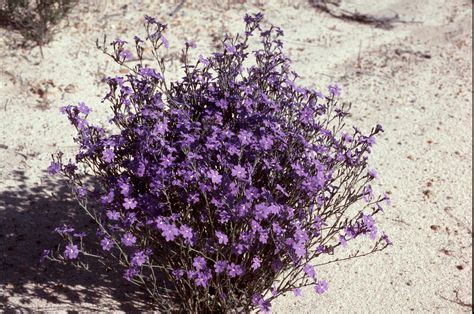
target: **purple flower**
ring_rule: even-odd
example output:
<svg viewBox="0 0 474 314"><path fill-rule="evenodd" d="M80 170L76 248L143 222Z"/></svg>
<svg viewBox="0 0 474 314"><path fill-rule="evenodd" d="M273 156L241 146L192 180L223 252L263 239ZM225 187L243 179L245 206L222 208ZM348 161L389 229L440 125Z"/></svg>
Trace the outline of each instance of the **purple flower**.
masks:
<svg viewBox="0 0 474 314"><path fill-rule="evenodd" d="M163 36L161 36L160 39L164 47L167 49L169 48L169 44L167 39Z"/></svg>
<svg viewBox="0 0 474 314"><path fill-rule="evenodd" d="M259 257L255 257L252 259L252 263L251 267L254 271L258 269L259 267L260 269L261 263L261 259Z"/></svg>
<svg viewBox="0 0 474 314"><path fill-rule="evenodd" d="M51 162L47 170L50 175L54 175L60 172L61 168L61 167L60 163L55 162Z"/></svg>
<svg viewBox="0 0 474 314"><path fill-rule="evenodd" d="M136 268L132 266L133 267L128 268L125 272L123 277L127 280L130 281L132 281L133 278L139 274L139 270Z"/></svg>
<svg viewBox="0 0 474 314"><path fill-rule="evenodd" d="M215 272L218 274L223 273L227 268L227 262L225 261L217 261L214 266Z"/></svg>
<svg viewBox="0 0 474 314"><path fill-rule="evenodd" d="M393 245L393 243L389 237L385 234L383 234L381 238L383 240L384 240L387 245Z"/></svg>
<svg viewBox="0 0 474 314"><path fill-rule="evenodd" d="M102 239L100 243L104 251L110 251L113 247L114 244L112 240L111 240L107 237L106 237Z"/></svg>
<svg viewBox="0 0 474 314"><path fill-rule="evenodd" d="M243 275L244 273L244 269L242 266L232 263L230 264L229 264L227 268L227 272L230 278L232 278Z"/></svg>
<svg viewBox="0 0 474 314"><path fill-rule="evenodd" d="M264 150L268 150L272 148L273 142L273 140L269 137L265 136L261 138L259 142L261 146Z"/></svg>
<svg viewBox="0 0 474 314"><path fill-rule="evenodd" d="M121 194L124 196L128 196L130 194L131 190L131 185L126 182L120 182L119 185L118 185L121 191Z"/></svg>
<svg viewBox="0 0 474 314"><path fill-rule="evenodd" d="M369 169L368 171L368 175L372 178L377 178L377 172L373 169Z"/></svg>
<svg viewBox="0 0 474 314"><path fill-rule="evenodd" d="M227 52L231 54L235 54L237 51L235 46L225 43L224 45Z"/></svg>
<svg viewBox="0 0 474 314"><path fill-rule="evenodd" d="M305 243L300 241L296 242L293 242L292 247L296 256L299 258L302 258L306 253Z"/></svg>
<svg viewBox="0 0 474 314"><path fill-rule="evenodd" d="M391 206L391 200L389 196L387 195L389 194L384 193L384 197L383 199L387 205L387 206Z"/></svg>
<svg viewBox="0 0 474 314"><path fill-rule="evenodd" d="M369 215L362 213L362 219L365 226L370 229L374 227L375 225L375 221L371 214Z"/></svg>
<svg viewBox="0 0 474 314"><path fill-rule="evenodd" d="M115 156L114 152L110 149L105 149L102 154L102 160L108 163L110 163L114 160Z"/></svg>
<svg viewBox="0 0 474 314"><path fill-rule="evenodd" d="M139 267L143 265L147 261L148 257L145 251L139 251L135 253L134 254L131 260L131 262L132 266Z"/></svg>
<svg viewBox="0 0 474 314"><path fill-rule="evenodd" d="M315 292L318 294L323 294L327 291L328 287L328 282L325 280L321 280L317 282L315 286Z"/></svg>
<svg viewBox="0 0 474 314"><path fill-rule="evenodd" d="M173 224L165 224L167 223L163 224L161 228L162 232L162 236L164 237L167 242L172 241L177 237L180 233L179 229Z"/></svg>
<svg viewBox="0 0 474 314"><path fill-rule="evenodd" d="M224 245L228 243L228 239L227 235L226 235L223 233L219 231L215 231L217 232L215 233L218 240L219 245L220 244L224 244Z"/></svg>
<svg viewBox="0 0 474 314"><path fill-rule="evenodd" d="M205 56L199 55L199 60L204 66L208 66L210 64L209 60L204 57Z"/></svg>
<svg viewBox="0 0 474 314"><path fill-rule="evenodd" d="M374 196L373 191L371 185L368 185L364 187L363 192L363 197L366 202L370 202L370 201Z"/></svg>
<svg viewBox="0 0 474 314"><path fill-rule="evenodd" d="M208 286L208 282L212 279L212 275L210 271L208 270L204 271L200 271L196 273L196 277L195 280L196 286L206 287Z"/></svg>
<svg viewBox="0 0 474 314"><path fill-rule="evenodd" d="M254 294L252 297L252 304L258 306L259 310L264 313L269 313L271 306L270 302L266 300L264 300L262 295L260 294Z"/></svg>
<svg viewBox="0 0 474 314"><path fill-rule="evenodd" d="M302 292L300 288L295 288L293 291L295 296L298 297L302 296Z"/></svg>
<svg viewBox="0 0 474 314"><path fill-rule="evenodd" d="M65 248L64 255L67 259L75 259L78 257L79 251L77 245L72 244L68 244Z"/></svg>
<svg viewBox="0 0 474 314"><path fill-rule="evenodd" d="M79 233L75 233L74 232L73 237L79 238L82 238L86 236L87 235L86 232L80 232Z"/></svg>
<svg viewBox="0 0 474 314"><path fill-rule="evenodd" d="M171 154L169 155L163 156L161 159L161 165L166 168L172 166L175 159Z"/></svg>
<svg viewBox="0 0 474 314"><path fill-rule="evenodd" d="M124 234L121 239L122 244L124 244L126 246L133 246L136 242L137 238L130 233L128 232Z"/></svg>
<svg viewBox="0 0 474 314"><path fill-rule="evenodd" d="M125 198L123 204L122 204L125 209L132 209L136 208L137 204L137 200L136 202L133 198Z"/></svg>
<svg viewBox="0 0 474 314"><path fill-rule="evenodd" d="M88 191L86 187L81 187L83 186L79 187L76 190L77 195L79 198L83 198L87 196L87 193Z"/></svg>
<svg viewBox="0 0 474 314"><path fill-rule="evenodd" d="M202 257L198 256L200 257L195 257L193 261L193 265L195 268L195 269L199 271L205 269L206 267L206 259L203 257Z"/></svg>
<svg viewBox="0 0 474 314"><path fill-rule="evenodd" d="M252 143L253 136L252 132L249 132L244 130L239 133L238 137L242 145L248 145Z"/></svg>
<svg viewBox="0 0 474 314"><path fill-rule="evenodd" d="M245 179L247 174L246 169L239 165L233 167L231 172L232 176L233 176L239 179L243 180Z"/></svg>
<svg viewBox="0 0 474 314"><path fill-rule="evenodd" d="M54 231L61 235L66 235L71 233L74 232L75 229L66 225L60 227L58 227L54 229Z"/></svg>
<svg viewBox="0 0 474 314"><path fill-rule="evenodd" d="M221 99L216 102L216 106L223 110L227 109L229 103L225 99Z"/></svg>
<svg viewBox="0 0 474 314"><path fill-rule="evenodd" d="M316 273L313 266L309 265L305 265L303 268L303 270L307 276L313 279L317 278L316 277Z"/></svg>
<svg viewBox="0 0 474 314"><path fill-rule="evenodd" d="M112 202L113 202L114 198L114 192L112 191L111 190L108 194L101 196L101 200L102 204L108 204Z"/></svg>
<svg viewBox="0 0 474 314"><path fill-rule="evenodd" d="M335 85L329 85L328 88L329 93L337 97L340 96L341 90L341 89L338 84L333 84Z"/></svg>
<svg viewBox="0 0 474 314"><path fill-rule="evenodd" d="M166 123L162 122L155 125L154 130L157 134L164 135L168 129L168 127Z"/></svg>
<svg viewBox="0 0 474 314"><path fill-rule="evenodd" d="M120 219L120 213L117 211L113 210L109 210L106 212L106 216L111 220L116 221Z"/></svg>
<svg viewBox="0 0 474 314"><path fill-rule="evenodd" d="M210 170L208 174L208 176L213 184L220 184L221 182L222 177L218 172L214 170Z"/></svg>
<svg viewBox="0 0 474 314"><path fill-rule="evenodd" d="M177 279L181 279L184 275L185 273L183 269L175 269L172 271L172 275Z"/></svg>
<svg viewBox="0 0 474 314"><path fill-rule="evenodd" d="M344 236L340 235L339 238L339 242L342 246L343 247L347 247L347 241Z"/></svg>
<svg viewBox="0 0 474 314"><path fill-rule="evenodd" d="M119 54L120 58L124 60L128 60L132 59L132 54L130 50L126 49L122 50Z"/></svg>
<svg viewBox="0 0 474 314"><path fill-rule="evenodd" d="M92 110L83 102L79 102L77 107L79 111L85 115L88 115Z"/></svg>
<svg viewBox="0 0 474 314"><path fill-rule="evenodd" d="M186 225L182 225L179 229L179 232L183 238L188 242L186 243L191 243L191 241L193 238L193 229Z"/></svg>
<svg viewBox="0 0 474 314"><path fill-rule="evenodd" d="M144 68L140 68L139 73L143 76L151 78L157 80L162 80L163 78L160 73L156 72L156 70L152 68L146 67L142 67Z"/></svg>

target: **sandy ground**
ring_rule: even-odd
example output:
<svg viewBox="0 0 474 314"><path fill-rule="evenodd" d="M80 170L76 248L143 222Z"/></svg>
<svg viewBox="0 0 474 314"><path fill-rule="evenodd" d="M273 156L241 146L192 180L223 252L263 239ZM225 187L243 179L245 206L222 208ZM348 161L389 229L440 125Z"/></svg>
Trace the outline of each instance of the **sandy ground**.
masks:
<svg viewBox="0 0 474 314"><path fill-rule="evenodd" d="M119 69L95 48L94 41L105 33L111 38L142 33L143 14L153 15L168 23L171 52L177 52L186 38L198 43L197 53L209 53L223 33L241 31L241 19L245 12L264 11L267 21L280 26L285 30L287 51L305 85L322 88L332 81L343 85L343 100L353 102L352 122L366 128L380 121L387 131L376 147L373 162L381 175L380 186L391 195L393 206L379 220L381 226L392 238L395 245L382 253L361 259L327 266L318 271L331 281L328 294L317 296L309 287L299 299L290 294L278 300L273 307L275 313L350 312L472 312L472 62L472 2L467 0L386 0L346 1L363 13L397 12L405 23L399 23L389 30L337 19L312 7L308 1L234 1L223 4L219 1L188 1L173 18L168 15L179 1L83 1L59 26L53 41L43 48L44 60L40 56L38 48L31 50L14 48L17 37L0 28L0 310L89 311L137 311L147 309L134 300L141 296L114 274L84 273L52 264L45 268L37 267L40 251L58 240L50 231L62 222L71 221L78 225L90 224L80 214L61 182L44 174L52 153L58 150L74 151L73 130L57 109L62 105L83 100L94 108L94 118L103 120L107 113L106 106L99 102L106 88L100 83L104 76L119 73Z"/></svg>

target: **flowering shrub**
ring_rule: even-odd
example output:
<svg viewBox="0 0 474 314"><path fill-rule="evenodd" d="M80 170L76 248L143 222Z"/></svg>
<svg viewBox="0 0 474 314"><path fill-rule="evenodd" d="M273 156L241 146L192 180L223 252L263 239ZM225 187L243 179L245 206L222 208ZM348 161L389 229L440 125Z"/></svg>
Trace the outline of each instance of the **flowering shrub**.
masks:
<svg viewBox="0 0 474 314"><path fill-rule="evenodd" d="M182 54L184 76L180 81L168 82L164 77L165 60L159 53L169 45L163 33L166 26L146 16L147 40L135 37L133 54L124 40L114 40L112 52L101 46L116 62L131 69L127 76L108 78L109 91L104 99L110 102L113 115L110 121L114 126L110 132L88 123L87 117L91 110L83 103L61 108L78 131L76 140L80 147L74 161L66 161L60 152L48 168L52 174L61 172L74 186L80 205L96 222L101 250L92 254L83 244L82 235L67 226L56 229L68 241L59 256L46 251L45 258L75 261L83 256L93 256L123 269L124 278L143 287L150 293L159 309L198 312L250 311L256 309L267 311L272 300L289 291L300 296L302 287L312 285L316 294L323 294L328 289L328 281L317 275L315 268L317 257L335 254L335 249L364 234L374 240L373 248L368 253L357 253L347 258L353 258L384 249L391 242L384 234L379 235L373 216L382 210L386 196L375 197L370 184L378 175L368 167L367 160L376 136L383 129L378 125L364 136L355 126L350 133L343 130L348 105L337 103L338 85L330 86L327 94L298 86L288 58L282 52L282 31L274 25L265 30L261 25L262 14L245 16L245 34L224 38L222 51L191 63L188 53L195 45L187 41ZM145 44L150 44L160 70L144 65ZM249 53L249 38L259 35L261 48ZM126 61L135 53L138 61L133 67ZM251 55L254 63L244 65ZM84 182L91 177L95 184Z"/></svg>

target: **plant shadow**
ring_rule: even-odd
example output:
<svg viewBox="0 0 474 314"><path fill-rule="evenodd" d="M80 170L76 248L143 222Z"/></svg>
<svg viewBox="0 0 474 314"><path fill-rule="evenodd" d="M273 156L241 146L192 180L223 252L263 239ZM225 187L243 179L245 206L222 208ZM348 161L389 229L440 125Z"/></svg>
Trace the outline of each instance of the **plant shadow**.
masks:
<svg viewBox="0 0 474 314"><path fill-rule="evenodd" d="M147 300L146 296L135 286L123 279L121 274L113 271L105 272L103 266L97 262L89 262L91 271L79 271L74 266L51 262L41 264L39 260L42 252L60 243L61 238L53 232L54 228L66 223L93 235L95 231L94 224L79 208L64 181L44 175L43 183L39 186L31 187L23 171L15 171L13 174L16 182L15 186L6 186L0 193L0 310L53 310L120 310L128 312L142 311L149 308L147 304L137 302L137 300ZM103 304L106 296L108 304Z"/></svg>

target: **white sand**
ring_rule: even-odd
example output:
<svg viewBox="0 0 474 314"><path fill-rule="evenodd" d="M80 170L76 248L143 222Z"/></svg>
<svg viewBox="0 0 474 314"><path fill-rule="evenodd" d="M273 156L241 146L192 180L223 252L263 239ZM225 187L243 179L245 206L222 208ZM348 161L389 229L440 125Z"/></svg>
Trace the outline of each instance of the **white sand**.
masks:
<svg viewBox="0 0 474 314"><path fill-rule="evenodd" d="M104 76L118 73L118 68L94 47L95 39L106 33L111 39L118 35L125 38L142 32L142 16L148 14L170 23L169 38L175 52L186 38L198 43L198 52L211 52L213 38L220 38L224 32L242 31L241 19L245 12L263 11L268 22L281 26L286 34L287 50L305 84L323 88L330 82L339 82L343 87L343 100L353 102L352 122L367 129L379 121L387 130L374 151L373 164L381 175L380 186L391 194L393 205L379 220L381 226L392 238L395 245L382 253L357 260L322 267L318 273L331 281L327 294L319 296L309 287L300 299L288 294L274 303L273 310L279 313L298 311L302 313L325 312L471 312L472 294L472 134L472 2L467 0L436 0L424 1L390 0L345 1L358 6L359 10L375 13L396 11L406 23L396 24L391 31L340 20L312 8L307 1L231 1L224 5L217 1L188 1L173 19L167 16L179 1L167 1L159 5L151 1L100 1L100 5L84 0L60 26L54 40L44 48L44 60L40 59L39 50L11 49L11 34L0 29L0 309L13 309L59 311L72 310L122 310L143 309L123 294L134 290L130 285L110 282L110 278L76 272L72 268L53 266L41 271L36 265L39 252L56 241L50 230L61 222L74 220L87 225L87 219L80 218L73 202L53 197L62 193L59 182L46 178L44 171L56 150L74 151L73 130L57 109L62 105L83 100L94 108L94 119L104 119L108 107L99 102L106 88L100 81Z"/></svg>

